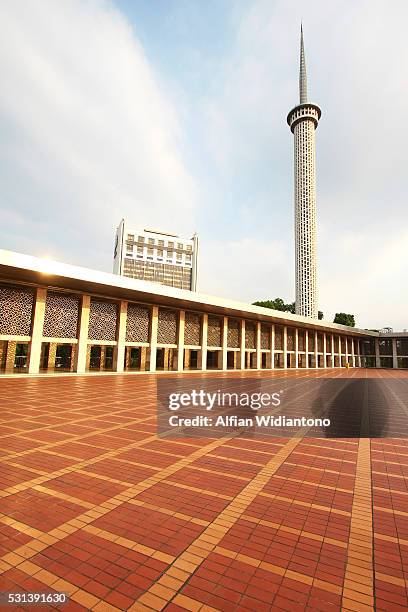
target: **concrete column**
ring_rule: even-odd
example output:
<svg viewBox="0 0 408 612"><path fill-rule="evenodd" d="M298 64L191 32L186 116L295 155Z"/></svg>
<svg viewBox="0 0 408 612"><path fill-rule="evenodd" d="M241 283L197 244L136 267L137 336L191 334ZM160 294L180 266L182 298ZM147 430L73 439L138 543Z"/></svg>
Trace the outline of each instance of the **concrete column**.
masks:
<svg viewBox="0 0 408 612"><path fill-rule="evenodd" d="M152 306L151 319L150 342L150 372L155 372L156 370L157 341L158 321L158 306Z"/></svg>
<svg viewBox="0 0 408 612"><path fill-rule="evenodd" d="M2 370L5 366L6 357L7 351L7 345L5 341L0 341L0 370Z"/></svg>
<svg viewBox="0 0 408 612"><path fill-rule="evenodd" d="M354 368L356 367L356 363L355 348L354 338L352 336L351 341L352 359L352 367Z"/></svg>
<svg viewBox="0 0 408 612"><path fill-rule="evenodd" d="M184 371L184 343L185 321L185 311L181 310L179 313L178 336L178 339L177 368L178 371Z"/></svg>
<svg viewBox="0 0 408 612"><path fill-rule="evenodd" d="M315 357L315 368L317 368L319 367L318 360L318 333L316 330L314 333L315 343L315 347L314 351Z"/></svg>
<svg viewBox="0 0 408 612"><path fill-rule="evenodd" d="M331 364L333 368L335 367L334 344L334 334L331 334Z"/></svg>
<svg viewBox="0 0 408 612"><path fill-rule="evenodd" d="M339 367L342 367L342 356L341 341L341 337L339 334L338 341L338 351L339 363Z"/></svg>
<svg viewBox="0 0 408 612"><path fill-rule="evenodd" d="M309 366L309 352L308 354L309 348L309 333L307 329L305 331L305 362L306 360L305 367L308 368Z"/></svg>
<svg viewBox="0 0 408 612"><path fill-rule="evenodd" d="M346 359L346 363L348 363L349 359L349 347L348 338L346 335L345 340L345 347Z"/></svg>
<svg viewBox="0 0 408 612"><path fill-rule="evenodd" d="M90 295L82 295L81 308L79 316L79 332L76 356L75 371L79 373L85 372L89 367L89 356L87 360L87 347L89 323L90 303Z"/></svg>
<svg viewBox="0 0 408 612"><path fill-rule="evenodd" d="M204 371L207 369L207 357L208 335L208 315L203 313L202 322L202 330L201 353L201 370Z"/></svg>
<svg viewBox="0 0 408 612"><path fill-rule="evenodd" d="M245 340L245 320L241 320L240 323L240 369L244 370L245 368L246 362L245 355L246 351Z"/></svg>
<svg viewBox="0 0 408 612"><path fill-rule="evenodd" d="M224 316L223 318L222 339L222 360L221 369L223 370L227 370L227 360L228 338L228 317Z"/></svg>
<svg viewBox="0 0 408 612"><path fill-rule="evenodd" d="M283 328L283 368L286 369L287 369L287 328L286 324Z"/></svg>
<svg viewBox="0 0 408 612"><path fill-rule="evenodd" d="M327 368L327 343L326 332L323 332L323 360L324 364L323 367L326 368Z"/></svg>
<svg viewBox="0 0 408 612"><path fill-rule="evenodd" d="M125 348L126 336L127 314L128 302L125 301L121 301L119 309L119 322L117 332L117 343L115 360L114 367L115 372L124 372Z"/></svg>
<svg viewBox="0 0 408 612"><path fill-rule="evenodd" d="M140 369L141 371L145 371L146 369L147 355L148 347L141 347L141 356Z"/></svg>
<svg viewBox="0 0 408 612"><path fill-rule="evenodd" d="M375 338L375 358L376 368L380 368L381 366L380 358L379 343L379 339L377 338Z"/></svg>
<svg viewBox="0 0 408 612"><path fill-rule="evenodd" d="M164 350L164 368L167 372L167 370L171 370L171 363L172 353L172 349L166 348Z"/></svg>
<svg viewBox="0 0 408 612"><path fill-rule="evenodd" d="M85 371L89 371L90 367L91 348L91 345L87 345L85 351Z"/></svg>
<svg viewBox="0 0 408 612"><path fill-rule="evenodd" d="M274 367L275 345L275 326L276 325L272 324L271 329L270 347L271 355L271 369L274 369L275 365Z"/></svg>
<svg viewBox="0 0 408 612"><path fill-rule="evenodd" d="M256 369L259 370L261 369L261 323L257 321L256 326Z"/></svg>
<svg viewBox="0 0 408 612"><path fill-rule="evenodd" d="M5 372L8 373L12 373L14 370L14 365L15 361L16 351L17 342L15 341L8 341L7 344L6 354L5 361Z"/></svg>
<svg viewBox="0 0 408 612"><path fill-rule="evenodd" d="M298 328L295 328L295 366L297 370L299 367L299 339Z"/></svg>
<svg viewBox="0 0 408 612"><path fill-rule="evenodd" d="M125 370L129 369L130 363L130 347L127 351L125 346L125 364L124 368Z"/></svg>
<svg viewBox="0 0 408 612"><path fill-rule="evenodd" d="M100 358L100 370L103 371L105 370L105 366L106 350L106 345L101 345Z"/></svg>
<svg viewBox="0 0 408 612"><path fill-rule="evenodd" d="M50 343L49 350L47 368L49 370L54 370L55 366L56 358L57 347L57 343Z"/></svg>
<svg viewBox="0 0 408 612"><path fill-rule="evenodd" d="M31 341L29 351L29 363L28 370L30 374L35 374L39 372L42 339L45 310L46 296L47 293L46 289L37 289L34 311L34 316L32 330Z"/></svg>
<svg viewBox="0 0 408 612"><path fill-rule="evenodd" d="M392 338L392 348L393 364L393 368L398 368L397 346L396 342L396 338Z"/></svg>

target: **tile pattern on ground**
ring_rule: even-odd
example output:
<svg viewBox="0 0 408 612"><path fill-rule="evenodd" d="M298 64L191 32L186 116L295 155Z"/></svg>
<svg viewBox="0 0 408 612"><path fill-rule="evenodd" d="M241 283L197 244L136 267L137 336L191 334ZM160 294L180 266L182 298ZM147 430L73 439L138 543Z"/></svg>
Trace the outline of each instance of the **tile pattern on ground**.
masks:
<svg viewBox="0 0 408 612"><path fill-rule="evenodd" d="M68 592L72 600L63 610L113 610L226 610L406 610L408 606L408 439L256 439L237 437L214 440L157 438L155 434L155 406L156 378L151 375L125 376L1 378L0 453L0 554L1 590ZM273 377L283 372L218 373L222 378ZM366 371L325 370L313 376L363 377ZM370 371L370 376L408 379L405 372ZM305 377L303 372L287 372L287 376Z"/></svg>

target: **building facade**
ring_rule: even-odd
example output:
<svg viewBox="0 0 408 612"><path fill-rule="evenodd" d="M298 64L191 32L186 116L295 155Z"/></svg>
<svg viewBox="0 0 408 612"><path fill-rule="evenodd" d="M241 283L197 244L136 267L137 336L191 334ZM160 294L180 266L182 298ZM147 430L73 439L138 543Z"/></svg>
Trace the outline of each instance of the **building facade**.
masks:
<svg viewBox="0 0 408 612"><path fill-rule="evenodd" d="M182 239L176 235L149 230L136 228L129 225L122 219L116 231L115 239L113 273L128 277L187 290L196 291L197 283L198 237L196 233L190 240Z"/></svg>
<svg viewBox="0 0 408 612"><path fill-rule="evenodd" d="M0 250L0 372L4 374L29 373L127 371L131 372L184 371L310 368L370 367L408 368L408 333L383 334L348 327L205 295L147 283L118 276Z"/></svg>
<svg viewBox="0 0 408 612"><path fill-rule="evenodd" d="M294 136L294 205L295 227L295 298L296 314L313 318L318 318L317 266L316 240L316 168L315 145L315 133L321 114L320 108L316 105L308 102L306 68L302 28L301 30L300 59L299 90L299 104L288 113L287 121Z"/></svg>

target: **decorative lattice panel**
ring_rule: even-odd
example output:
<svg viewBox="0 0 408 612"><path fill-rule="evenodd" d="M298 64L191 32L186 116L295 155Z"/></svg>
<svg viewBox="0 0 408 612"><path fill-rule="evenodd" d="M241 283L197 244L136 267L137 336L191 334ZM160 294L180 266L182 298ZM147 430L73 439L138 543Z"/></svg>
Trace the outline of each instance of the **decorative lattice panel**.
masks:
<svg viewBox="0 0 408 612"><path fill-rule="evenodd" d="M323 352L324 345L323 338L323 334L320 334L319 332L317 339L317 346L318 352Z"/></svg>
<svg viewBox="0 0 408 612"><path fill-rule="evenodd" d="M379 342L379 349L380 355L392 355L392 340L390 339L380 339ZM351 346L350 340L349 342L349 346Z"/></svg>
<svg viewBox="0 0 408 612"><path fill-rule="evenodd" d="M117 310L117 306L115 303L98 301L93 299L91 301L90 308L89 327L88 338L94 340L114 341L116 338Z"/></svg>
<svg viewBox="0 0 408 612"><path fill-rule="evenodd" d="M22 288L11 288L2 286L0 289L0 334L9 335L14 335L29 336L31 333L31 325L34 301L34 292L28 289Z"/></svg>
<svg viewBox="0 0 408 612"><path fill-rule="evenodd" d="M269 326L265 325L261 325L261 349L270 350L270 346L271 330Z"/></svg>
<svg viewBox="0 0 408 612"><path fill-rule="evenodd" d="M334 353L339 353L339 336L334 335Z"/></svg>
<svg viewBox="0 0 408 612"><path fill-rule="evenodd" d="M233 319L229 319L228 322L227 345L232 348L240 348L240 321Z"/></svg>
<svg viewBox="0 0 408 612"><path fill-rule="evenodd" d="M301 351L305 351L305 332L300 330L298 332L298 350Z"/></svg>
<svg viewBox="0 0 408 612"><path fill-rule="evenodd" d="M326 334L326 352L327 354L331 354L332 350L332 335L330 334Z"/></svg>
<svg viewBox="0 0 408 612"><path fill-rule="evenodd" d="M79 304L79 297L56 292L48 291L46 298L45 315L44 319L43 336L47 337L62 338L76 338L78 326Z"/></svg>
<svg viewBox="0 0 408 612"><path fill-rule="evenodd" d="M397 349L397 353L398 355L407 356L408 354L408 338L398 338L396 341Z"/></svg>
<svg viewBox="0 0 408 612"><path fill-rule="evenodd" d="M177 344L177 312L175 311L159 308L158 324L157 341L160 344Z"/></svg>
<svg viewBox="0 0 408 612"><path fill-rule="evenodd" d="M274 348L277 350L283 350L283 328L279 326L275 326L275 337Z"/></svg>
<svg viewBox="0 0 408 612"><path fill-rule="evenodd" d="M149 308L130 303L129 302L127 312L126 339L127 342L149 342L150 312Z"/></svg>
<svg viewBox="0 0 408 612"><path fill-rule="evenodd" d="M313 353L315 352L316 344L316 336L314 332L309 332L309 353Z"/></svg>
<svg viewBox="0 0 408 612"><path fill-rule="evenodd" d="M198 346L200 345L201 327L201 316L195 313L185 312L185 328L184 345L193 345Z"/></svg>
<svg viewBox="0 0 408 612"><path fill-rule="evenodd" d="M362 354L365 355L375 355L375 343L374 339L365 339L361 340L361 346Z"/></svg>
<svg viewBox="0 0 408 612"><path fill-rule="evenodd" d="M292 328L287 328L287 350L290 351L295 351L295 330Z"/></svg>
<svg viewBox="0 0 408 612"><path fill-rule="evenodd" d="M208 319L208 337L207 342L208 346L213 346L217 347L221 346L222 339L221 336L221 319L217 317L209 316Z"/></svg>
<svg viewBox="0 0 408 612"><path fill-rule="evenodd" d="M251 349L257 348L256 347L256 328L255 324L246 322L245 329L245 344L246 348Z"/></svg>

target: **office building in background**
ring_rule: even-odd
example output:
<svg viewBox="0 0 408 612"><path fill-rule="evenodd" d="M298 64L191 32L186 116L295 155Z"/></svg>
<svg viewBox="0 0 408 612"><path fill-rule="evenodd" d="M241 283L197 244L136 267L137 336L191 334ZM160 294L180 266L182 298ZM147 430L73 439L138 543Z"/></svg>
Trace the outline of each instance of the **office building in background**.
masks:
<svg viewBox="0 0 408 612"><path fill-rule="evenodd" d="M152 230L136 228L122 219L116 231L114 254L114 263L113 272L127 277L161 284L187 290L196 291L197 280L198 237L195 233L191 239L183 239L176 235Z"/></svg>

